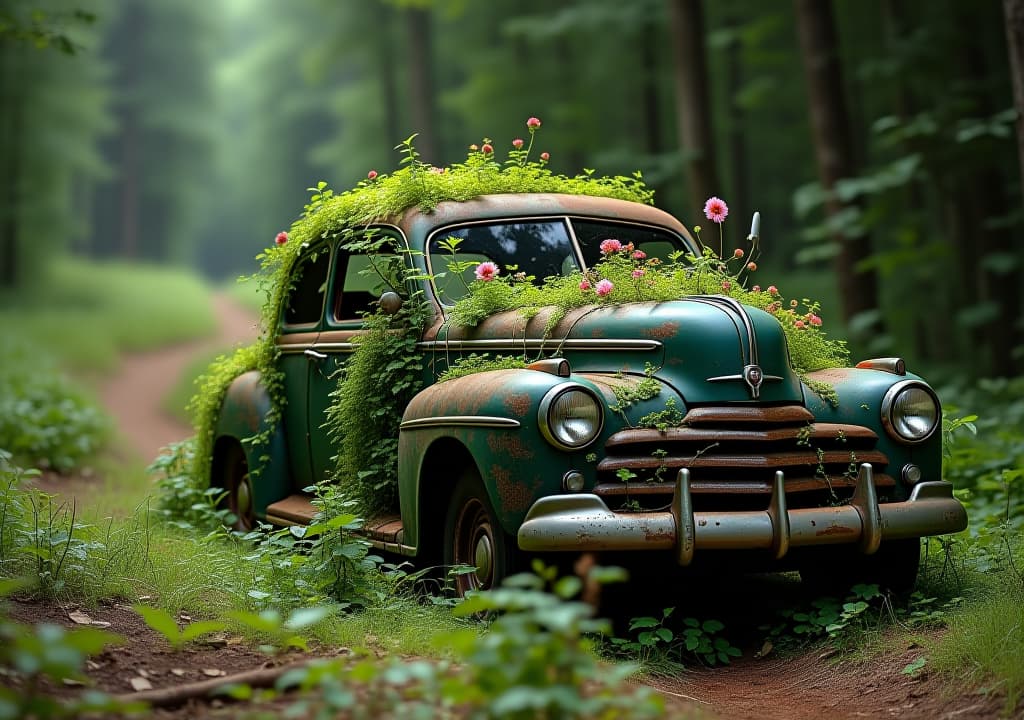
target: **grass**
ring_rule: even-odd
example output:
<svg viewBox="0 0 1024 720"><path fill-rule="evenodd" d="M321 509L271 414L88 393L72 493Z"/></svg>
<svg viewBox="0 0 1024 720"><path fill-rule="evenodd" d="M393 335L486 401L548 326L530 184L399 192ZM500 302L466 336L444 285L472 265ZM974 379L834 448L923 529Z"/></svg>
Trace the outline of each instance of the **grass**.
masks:
<svg viewBox="0 0 1024 720"><path fill-rule="evenodd" d="M4 298L0 321L6 335L21 338L48 354L58 358L66 369L85 372L105 372L115 368L120 352L146 350L212 333L217 328L209 300L209 291L200 278L187 270L118 262L101 263L71 258L53 260L47 276L36 289L15 297Z"/></svg>

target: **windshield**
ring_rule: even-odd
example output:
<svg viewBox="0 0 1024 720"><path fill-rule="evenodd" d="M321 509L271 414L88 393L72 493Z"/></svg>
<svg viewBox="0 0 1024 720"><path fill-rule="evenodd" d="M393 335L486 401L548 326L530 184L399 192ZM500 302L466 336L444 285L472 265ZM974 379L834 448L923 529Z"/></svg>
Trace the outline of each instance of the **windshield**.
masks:
<svg viewBox="0 0 1024 720"><path fill-rule="evenodd" d="M507 276L519 273L534 277L537 283L548 277L568 275L579 269L566 222L562 219L550 221L501 222L490 224L478 224L442 231L431 238L429 246L430 266L434 275L440 301L445 304L452 304L467 293L469 285L475 280L475 270L480 263L489 261L495 263L501 276ZM455 245L455 252L445 248Z"/></svg>
<svg viewBox="0 0 1024 720"><path fill-rule="evenodd" d="M430 239L428 250L430 269L434 276L439 301L447 306L453 304L467 293L481 263L494 262L500 277L508 277L520 272L538 284L548 277L567 276L581 269L566 219L555 220L501 221L468 225L440 231ZM572 218L570 222L587 267L592 267L601 260L600 243L607 238L617 239L624 245L631 243L649 257L667 261L671 252L689 250L681 238L666 230L648 226L591 219Z"/></svg>

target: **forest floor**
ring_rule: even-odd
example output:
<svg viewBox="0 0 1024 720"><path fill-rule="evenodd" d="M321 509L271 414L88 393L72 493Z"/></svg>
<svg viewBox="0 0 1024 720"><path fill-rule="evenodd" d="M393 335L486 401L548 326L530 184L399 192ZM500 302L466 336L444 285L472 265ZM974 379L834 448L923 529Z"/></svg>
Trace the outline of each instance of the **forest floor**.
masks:
<svg viewBox="0 0 1024 720"><path fill-rule="evenodd" d="M963 720L998 717L1002 700L983 693L952 692L942 676L925 671L909 677L902 669L922 653L917 643L895 632L878 653L847 653L822 645L797 653L754 658L756 648L745 648L744 657L725 667L682 671L674 676L651 678L645 682L665 697L670 717L714 717L743 719L860 718L945 718ZM194 643L176 652L126 605L108 604L94 608L16 601L9 608L14 619L26 622L52 621L70 627L93 621L126 640L89 661L87 675L95 686L110 693L132 695L139 687L166 688L202 682L302 660L301 653L269 658L235 636L217 636L205 644ZM103 386L99 396L116 423L125 453L150 461L165 445L186 438L192 430L167 415L161 405L167 392L194 359L219 348L227 348L255 337L255 315L220 295L215 302L220 328L217 337L150 352L124 356L117 375ZM232 716L240 709L224 700L191 700L171 710L153 710L154 717ZM79 502L88 502L88 487L96 479L76 481L84 492L69 491L67 478L60 480L62 495L77 495ZM320 648L316 654L331 655L347 652L343 648ZM72 688L55 688L57 694L72 692ZM749 599L760 596L756 592L744 595Z"/></svg>

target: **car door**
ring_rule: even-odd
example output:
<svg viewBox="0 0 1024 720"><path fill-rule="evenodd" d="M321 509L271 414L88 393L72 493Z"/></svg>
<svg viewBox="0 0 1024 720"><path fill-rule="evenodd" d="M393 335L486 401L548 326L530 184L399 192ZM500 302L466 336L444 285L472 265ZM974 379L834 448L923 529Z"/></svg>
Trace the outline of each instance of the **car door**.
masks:
<svg viewBox="0 0 1024 720"><path fill-rule="evenodd" d="M283 375L283 393L285 402L282 420L288 449L290 474L293 488L297 490L309 485L312 477L311 448L308 405L311 373L317 372L317 358L313 348L323 326L323 315L331 253L326 245L306 253L298 261L292 275L292 284L283 308L281 329L277 344L280 351L278 366Z"/></svg>
<svg viewBox="0 0 1024 720"><path fill-rule="evenodd" d="M331 276L330 298L325 316L325 324L315 347L316 355L310 377L308 411L311 445L312 476L317 482L332 475L338 448L324 425L327 411L334 400L331 395L335 390L345 366L355 349L353 340L361 331L363 313L373 309L383 290L381 281L371 270L370 256L361 252L353 252L340 248L335 253Z"/></svg>

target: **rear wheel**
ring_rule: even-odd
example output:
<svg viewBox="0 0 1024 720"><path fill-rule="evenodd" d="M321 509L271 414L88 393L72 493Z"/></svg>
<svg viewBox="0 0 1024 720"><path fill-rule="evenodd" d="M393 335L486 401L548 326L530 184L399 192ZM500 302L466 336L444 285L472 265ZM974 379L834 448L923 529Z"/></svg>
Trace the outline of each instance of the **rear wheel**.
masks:
<svg viewBox="0 0 1024 720"><path fill-rule="evenodd" d="M225 450L220 463L220 485L227 493L222 503L234 516L235 520L230 524L233 529L245 532L255 527L252 486L246 456L241 446L233 442Z"/></svg>
<svg viewBox="0 0 1024 720"><path fill-rule="evenodd" d="M808 563L800 568L801 580L814 590L833 593L846 591L853 585L859 583L877 584L881 589L901 593L910 592L914 587L920 564L921 542L916 538L882 542L877 552L871 555L863 555L853 551L839 555L823 555L818 562Z"/></svg>
<svg viewBox="0 0 1024 720"><path fill-rule="evenodd" d="M444 561L447 567L462 566L474 567L476 571L455 575L455 589L459 597L463 597L468 591L491 589L500 585L504 578L517 571L518 549L513 538L506 534L500 525L478 474L475 470L468 470L457 484L448 509L445 527Z"/></svg>

